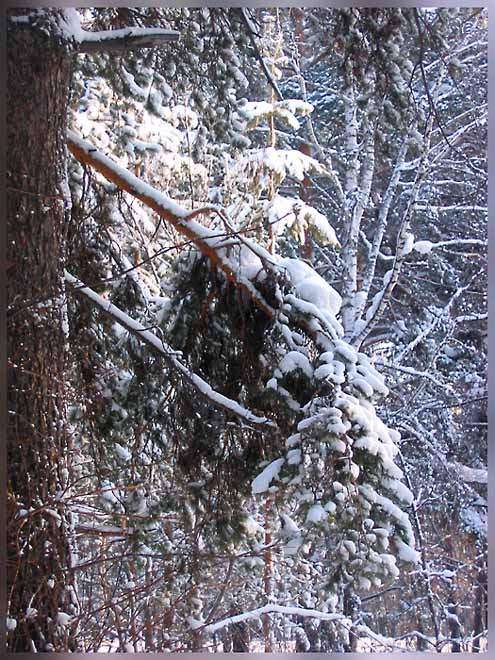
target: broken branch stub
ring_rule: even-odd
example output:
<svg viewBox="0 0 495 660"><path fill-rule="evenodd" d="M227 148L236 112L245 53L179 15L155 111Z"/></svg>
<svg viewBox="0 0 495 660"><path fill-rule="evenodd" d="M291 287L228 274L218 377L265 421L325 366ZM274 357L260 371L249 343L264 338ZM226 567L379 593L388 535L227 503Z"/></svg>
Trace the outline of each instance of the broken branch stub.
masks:
<svg viewBox="0 0 495 660"><path fill-rule="evenodd" d="M121 30L114 30L100 33L96 32L86 32L84 38L80 41L78 52L87 53L93 53L132 50L142 48L148 48L159 47L166 43L178 42L181 33L171 30L159 30L155 29L151 30L130 28Z"/></svg>

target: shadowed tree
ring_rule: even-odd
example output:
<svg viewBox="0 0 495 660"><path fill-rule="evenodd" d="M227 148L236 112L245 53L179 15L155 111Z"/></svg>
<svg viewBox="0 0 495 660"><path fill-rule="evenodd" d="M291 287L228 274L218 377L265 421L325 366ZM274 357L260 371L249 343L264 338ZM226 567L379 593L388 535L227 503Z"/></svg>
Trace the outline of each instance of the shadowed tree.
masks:
<svg viewBox="0 0 495 660"><path fill-rule="evenodd" d="M71 73L71 54L69 45L57 26L58 10L40 16L10 20L8 32L8 164L7 193L9 262L8 267L8 348L9 366L8 501L9 505L8 558L9 614L17 622L16 629L10 634L10 651L60 651L72 649L70 634L63 626L59 613L73 614L69 524L60 496L67 486L70 442L65 420L67 402L64 321L62 266L65 258L69 203L66 192L66 160L65 132Z"/></svg>

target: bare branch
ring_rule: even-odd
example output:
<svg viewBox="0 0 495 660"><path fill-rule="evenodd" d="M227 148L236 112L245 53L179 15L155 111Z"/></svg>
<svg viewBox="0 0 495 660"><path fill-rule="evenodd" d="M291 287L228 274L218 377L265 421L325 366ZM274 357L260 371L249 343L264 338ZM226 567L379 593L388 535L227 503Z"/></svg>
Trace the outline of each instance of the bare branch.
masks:
<svg viewBox="0 0 495 660"><path fill-rule="evenodd" d="M240 14L243 22L247 30L256 58L260 63L267 81L274 91L279 101L281 101L285 99L277 84L274 78L270 72L256 42L255 36L257 35L256 31L247 13L246 8L240 8Z"/></svg>
<svg viewBox="0 0 495 660"><path fill-rule="evenodd" d="M88 53L133 50L133 49L159 47L167 43L177 42L180 37L180 32L158 28L132 28L96 32L82 31L83 35L78 50L79 52Z"/></svg>

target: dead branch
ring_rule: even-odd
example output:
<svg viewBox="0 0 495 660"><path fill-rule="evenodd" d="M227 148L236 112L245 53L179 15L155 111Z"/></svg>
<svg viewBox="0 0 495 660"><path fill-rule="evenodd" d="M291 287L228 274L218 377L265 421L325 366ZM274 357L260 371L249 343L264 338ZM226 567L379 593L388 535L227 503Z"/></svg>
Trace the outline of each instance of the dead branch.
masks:
<svg viewBox="0 0 495 660"><path fill-rule="evenodd" d="M159 47L166 43L177 42L180 37L180 33L176 31L170 30L150 28L151 29L139 28L125 28L125 29L96 32L83 31L84 36L79 45L78 52L87 53L94 53L118 51L126 51L141 48L146 48Z"/></svg>

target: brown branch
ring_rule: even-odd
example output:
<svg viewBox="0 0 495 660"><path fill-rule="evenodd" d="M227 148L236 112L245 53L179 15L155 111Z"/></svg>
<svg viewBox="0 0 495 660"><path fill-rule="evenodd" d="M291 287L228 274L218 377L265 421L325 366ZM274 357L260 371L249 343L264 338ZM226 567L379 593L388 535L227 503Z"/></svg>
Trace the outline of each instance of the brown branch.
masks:
<svg viewBox="0 0 495 660"><path fill-rule="evenodd" d="M220 213L215 206L205 206L190 212L176 205L150 186L142 182L136 177L119 166L78 137L75 133L69 131L67 140L69 149L76 158L82 163L92 167L121 189L131 194L166 220L181 234L187 237L211 262L214 266L218 267L235 286L243 290L264 313L271 319L275 318L276 312L251 282L239 278L230 263L219 254L218 250L207 241L212 238L207 234L205 228L199 227L191 221L199 215L213 212Z"/></svg>
<svg viewBox="0 0 495 660"><path fill-rule="evenodd" d="M229 223L224 211L215 206L205 206L189 211L181 207L151 186L145 183L101 153L89 143L83 140L72 131L68 131L67 141L69 149L80 162L92 167L121 189L132 195L167 221L181 234L191 241L210 261L213 265L223 272L229 282L248 296L258 308L262 310L269 319L277 321L279 309L271 306L251 281L238 275L233 264L218 250L225 245L215 243L218 238L218 234L197 223L194 218L202 214L213 212L220 216L229 232L259 257L266 270L271 271L274 276L284 280L284 275L277 266L270 263L270 256L260 247L240 235ZM327 340L332 338L334 332L322 319L317 313L308 321L298 312L295 324L311 337L317 345L327 350Z"/></svg>

